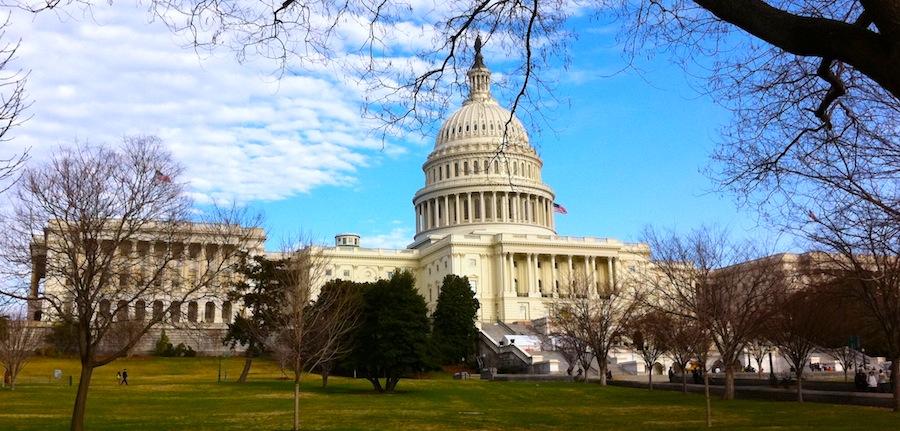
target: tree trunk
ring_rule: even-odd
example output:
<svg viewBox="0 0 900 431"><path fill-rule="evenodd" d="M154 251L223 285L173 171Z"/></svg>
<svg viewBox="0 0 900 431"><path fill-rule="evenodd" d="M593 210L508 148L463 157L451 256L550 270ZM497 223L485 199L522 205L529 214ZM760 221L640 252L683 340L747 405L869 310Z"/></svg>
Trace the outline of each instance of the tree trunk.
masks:
<svg viewBox="0 0 900 431"><path fill-rule="evenodd" d="M599 373L600 371L599 381L601 386L607 386L607 365L605 361L601 361L598 357ZM585 372L585 382L587 382L587 372Z"/></svg>
<svg viewBox="0 0 900 431"><path fill-rule="evenodd" d="M13 369L9 370L10 374L10 390L13 391L15 390L15 385L18 374L18 370L16 370L14 366Z"/></svg>
<svg viewBox="0 0 900 431"><path fill-rule="evenodd" d="M245 363L241 374L239 378L238 383L245 383L251 367L253 359L252 355L248 348L245 358Z"/></svg>
<svg viewBox="0 0 900 431"><path fill-rule="evenodd" d="M400 377L390 377L386 378L385 388L385 392L393 394L396 386L400 379Z"/></svg>
<svg viewBox="0 0 900 431"><path fill-rule="evenodd" d="M330 374L330 368L332 368L328 365L324 365L321 367L322 389L327 388L328 380L328 378Z"/></svg>
<svg viewBox="0 0 900 431"><path fill-rule="evenodd" d="M707 425L710 429L712 426L711 400L710 393L709 382L709 378L708 374L705 369L703 372L704 376L704 384L706 404L706 413Z"/></svg>
<svg viewBox="0 0 900 431"><path fill-rule="evenodd" d="M368 379L373 385L373 389L379 393L384 392L384 390L378 378L368 378Z"/></svg>
<svg viewBox="0 0 900 431"><path fill-rule="evenodd" d="M651 390L653 389L652 370L652 364L648 369L648 381L649 389Z"/></svg>
<svg viewBox="0 0 900 431"><path fill-rule="evenodd" d="M802 367L798 367L795 376L797 380L797 388L798 402L802 403L803 401L802 384L802 379L803 369Z"/></svg>
<svg viewBox="0 0 900 431"><path fill-rule="evenodd" d="M85 413L88 391L94 368L89 364L82 363L82 366L73 411L71 422L71 431L83 431L84 427L84 423Z"/></svg>
<svg viewBox="0 0 900 431"><path fill-rule="evenodd" d="M726 377L725 385L723 397L724 400L732 400L735 398L734 375L734 365L725 365L725 369Z"/></svg>
<svg viewBox="0 0 900 431"><path fill-rule="evenodd" d="M300 379L299 375L296 375L294 383L294 401L293 405L294 409L293 422L293 431L299 431L299 410L300 388Z"/></svg>
<svg viewBox="0 0 900 431"><path fill-rule="evenodd" d="M683 365L682 368L682 390L684 394L687 394L687 371Z"/></svg>

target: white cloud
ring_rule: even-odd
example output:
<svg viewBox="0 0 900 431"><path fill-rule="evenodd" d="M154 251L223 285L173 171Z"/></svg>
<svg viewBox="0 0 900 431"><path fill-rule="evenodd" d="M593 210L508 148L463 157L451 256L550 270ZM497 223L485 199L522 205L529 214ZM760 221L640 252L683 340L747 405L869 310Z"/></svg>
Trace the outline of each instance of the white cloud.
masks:
<svg viewBox="0 0 900 431"><path fill-rule="evenodd" d="M31 70L27 85L31 119L13 131L14 139L3 144L2 153L10 154L31 146L33 158L40 161L58 145L76 141L113 142L128 134L157 134L187 168L185 179L191 182L193 195L202 201L224 198L267 201L285 199L325 185L353 186L357 169L378 163L378 159L404 153L404 148L372 137L360 118L358 89L349 87L336 77L288 74L274 80L265 73L265 68L275 69L277 65L259 62L262 71L237 63L230 53L206 55L178 47L181 40L159 22L148 24L147 11L118 3L94 7L93 19L75 20L44 13L33 16L15 11L7 37L23 38L14 67Z"/></svg>
<svg viewBox="0 0 900 431"><path fill-rule="evenodd" d="M360 242L362 247L379 249L404 249L411 241L412 235L413 233L411 229L403 228L393 228L390 232L383 234L378 234L371 236L361 236Z"/></svg>

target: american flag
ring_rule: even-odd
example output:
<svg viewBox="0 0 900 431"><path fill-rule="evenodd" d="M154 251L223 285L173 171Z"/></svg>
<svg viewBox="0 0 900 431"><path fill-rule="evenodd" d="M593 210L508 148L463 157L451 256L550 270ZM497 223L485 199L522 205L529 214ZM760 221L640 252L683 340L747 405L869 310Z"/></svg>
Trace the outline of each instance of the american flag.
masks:
<svg viewBox="0 0 900 431"><path fill-rule="evenodd" d="M554 212L562 214L567 214L567 210L561 205L554 202L553 205Z"/></svg>
<svg viewBox="0 0 900 431"><path fill-rule="evenodd" d="M160 170L156 170L155 173L155 179L166 183L170 183L171 182L171 178L167 175L163 174Z"/></svg>

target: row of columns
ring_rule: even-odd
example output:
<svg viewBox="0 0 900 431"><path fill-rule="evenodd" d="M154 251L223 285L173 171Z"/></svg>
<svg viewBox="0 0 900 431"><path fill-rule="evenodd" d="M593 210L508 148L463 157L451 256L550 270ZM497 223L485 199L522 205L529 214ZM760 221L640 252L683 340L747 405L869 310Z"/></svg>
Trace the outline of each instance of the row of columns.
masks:
<svg viewBox="0 0 900 431"><path fill-rule="evenodd" d="M543 284L539 264L541 253L504 253L497 256L498 260L497 265L499 276L499 286L504 296L535 297L539 296L558 297L564 296L571 291L571 286L559 287L559 271L557 267L557 255L549 255L550 273L549 286ZM578 276L575 272L576 258L581 258L583 274L583 280L589 284L589 294L597 294L601 281L607 286L614 286L614 257L563 255L563 261L571 280ZM524 257L524 270L523 279L519 280L516 262L516 256ZM598 273L599 267L604 260L607 268L605 280L600 280Z"/></svg>
<svg viewBox="0 0 900 431"><path fill-rule="evenodd" d="M434 228L480 222L515 223L531 223L553 229L554 221L551 200L544 196L526 193L482 191L478 192L451 194L437 197L419 202L416 206L416 232L420 233Z"/></svg>

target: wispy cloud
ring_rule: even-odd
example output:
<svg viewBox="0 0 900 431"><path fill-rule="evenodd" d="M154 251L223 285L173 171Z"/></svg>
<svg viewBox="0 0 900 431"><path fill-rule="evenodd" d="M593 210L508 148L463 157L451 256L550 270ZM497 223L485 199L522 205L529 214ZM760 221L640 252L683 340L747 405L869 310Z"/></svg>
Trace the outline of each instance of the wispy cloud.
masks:
<svg viewBox="0 0 900 431"><path fill-rule="evenodd" d="M30 147L35 160L40 160L58 146L76 141L113 142L128 134L154 134L163 139L178 159L188 167L185 179L191 182L193 195L203 202L230 197L243 201L285 199L325 185L354 185L356 170L405 151L404 147L375 138L360 120L359 91L331 74L306 75L288 73L276 80L265 73L276 68L270 64L239 65L229 53L210 55L179 47L181 42L161 22L147 23L147 11L118 3L95 8L92 17L77 20L47 12L33 16L16 11L8 36L23 39L14 67L31 71L26 89L33 104L29 112L32 118L13 132L15 139L3 144L5 155Z"/></svg>

